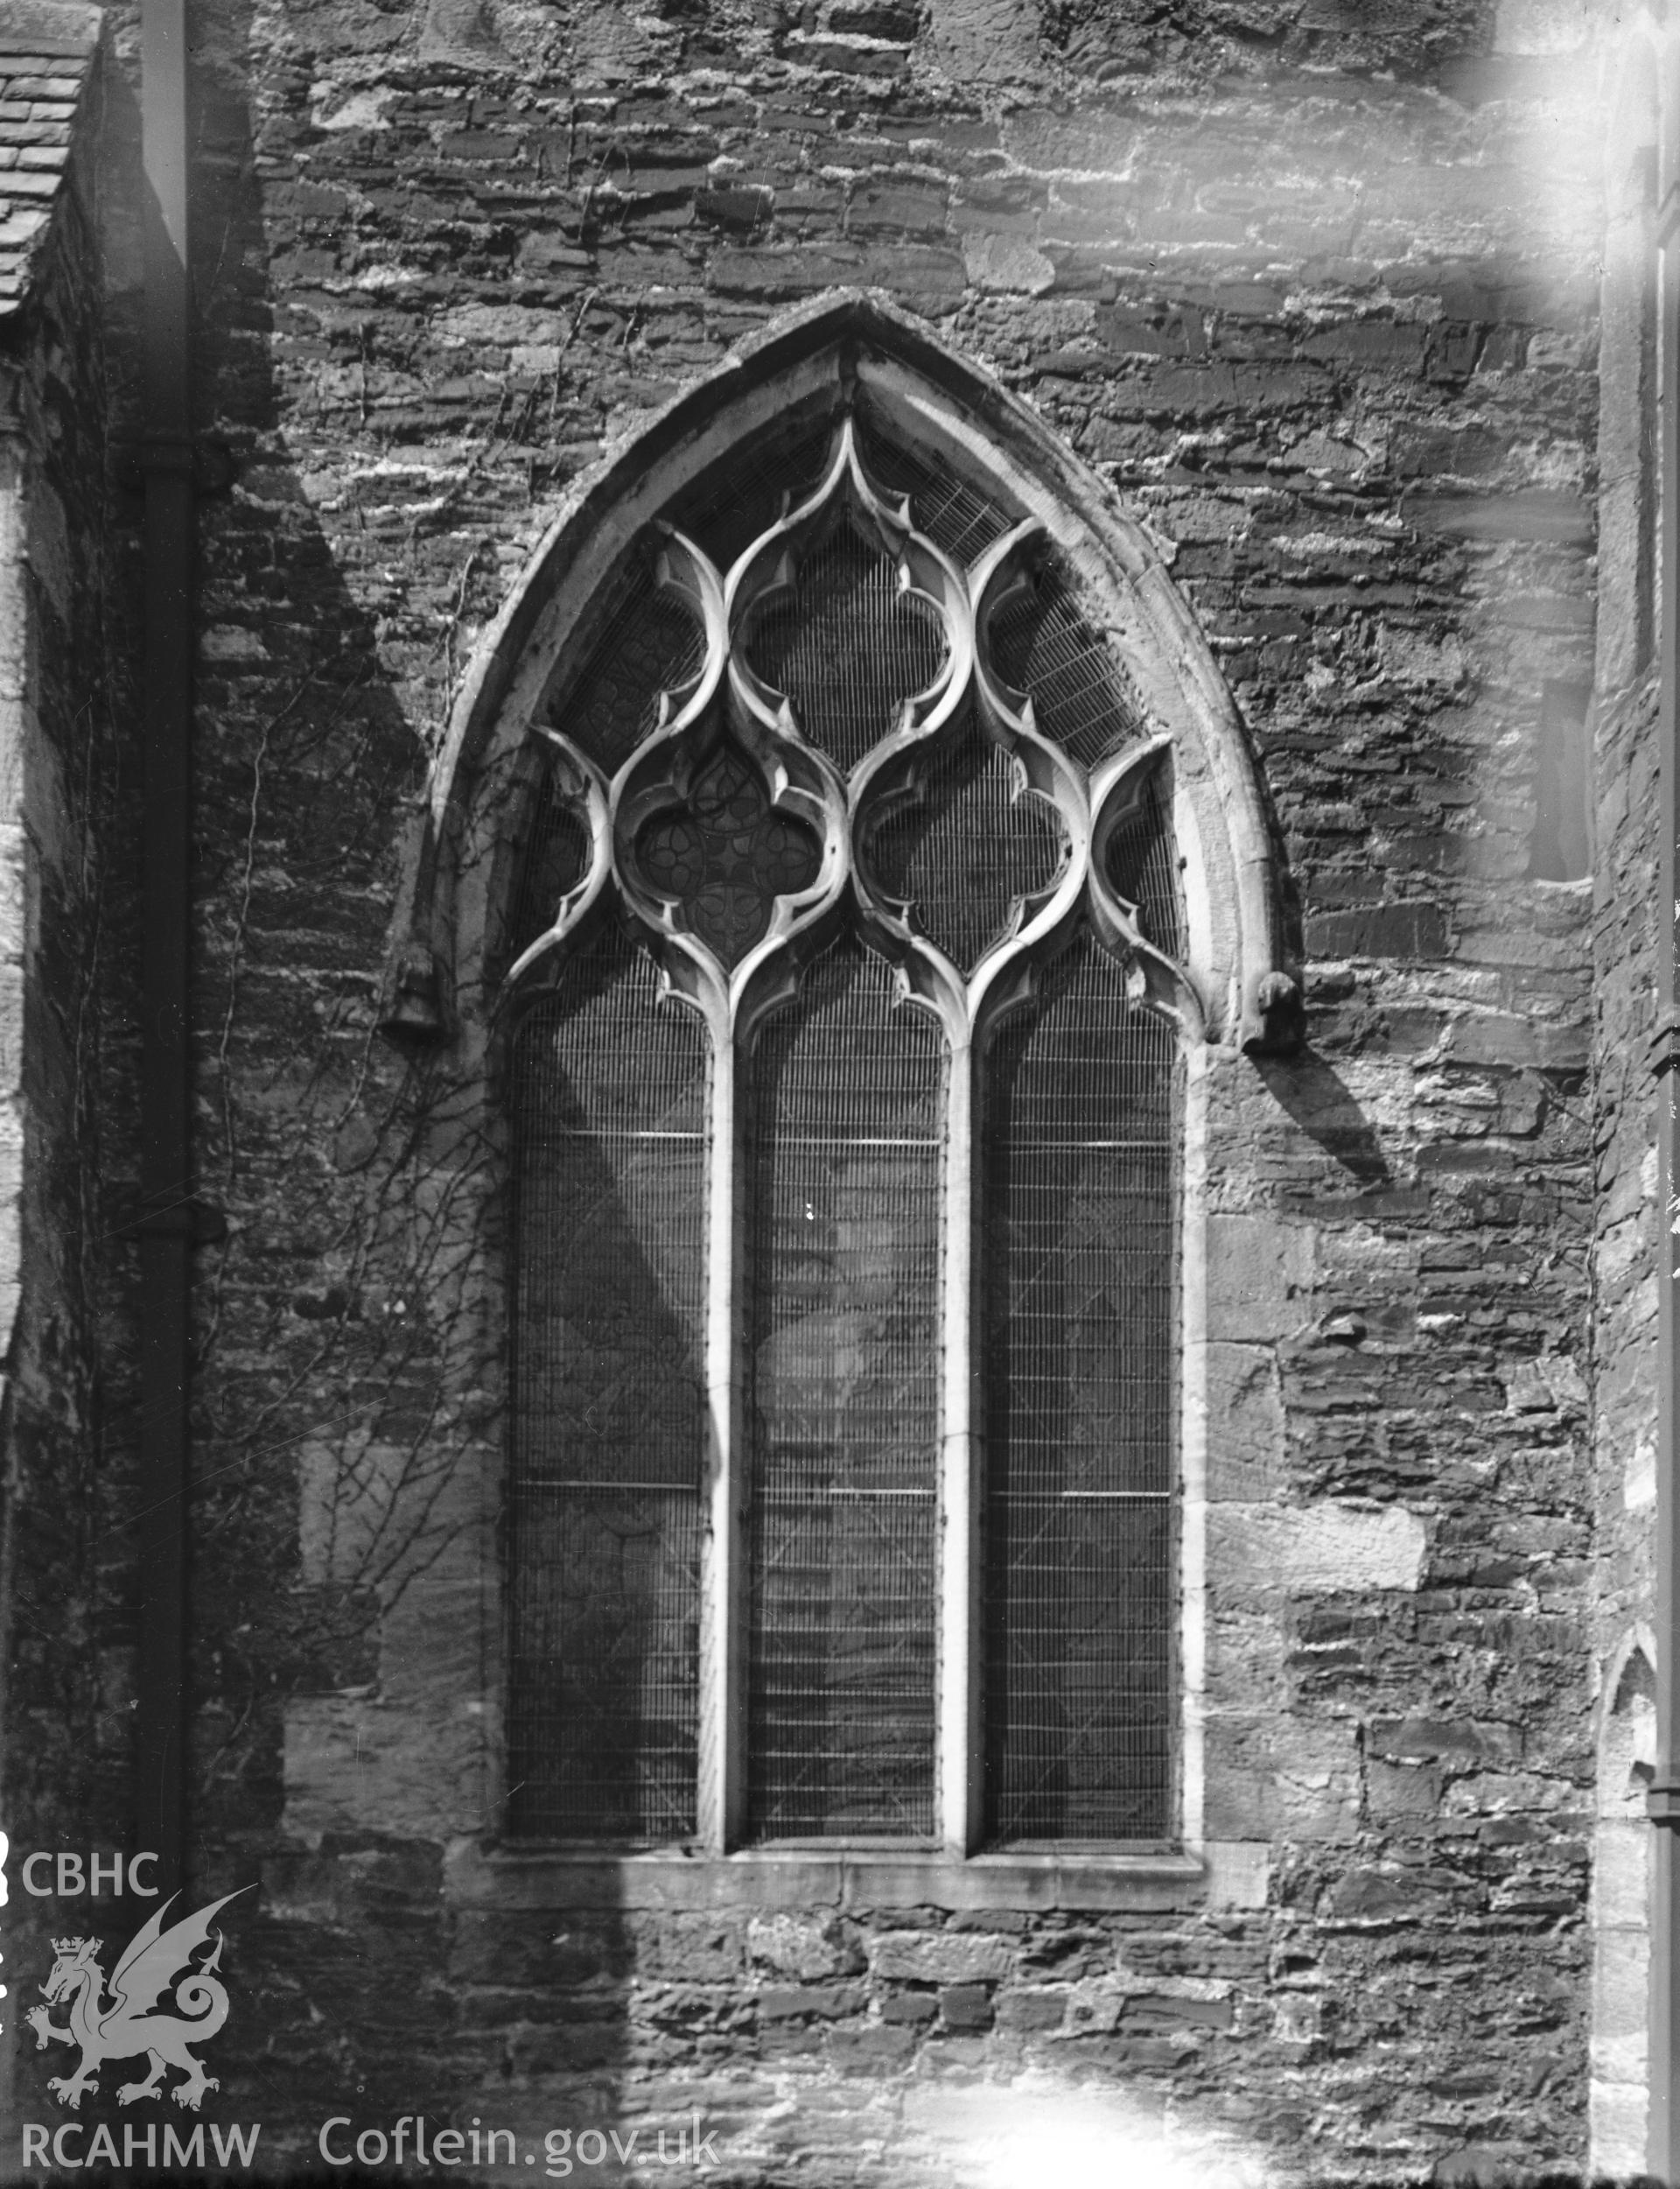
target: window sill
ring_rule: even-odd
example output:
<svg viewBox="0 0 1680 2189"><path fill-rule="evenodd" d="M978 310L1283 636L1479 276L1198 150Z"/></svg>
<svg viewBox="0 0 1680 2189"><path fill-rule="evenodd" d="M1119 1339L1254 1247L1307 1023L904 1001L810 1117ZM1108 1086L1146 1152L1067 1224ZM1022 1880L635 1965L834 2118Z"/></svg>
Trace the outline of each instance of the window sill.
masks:
<svg viewBox="0 0 1680 2189"><path fill-rule="evenodd" d="M1161 1912L1190 1906L1245 1907L1265 1905L1266 1849L1244 1842L1211 1843L1197 1853L998 1853L956 1860L941 1850L834 1849L749 1850L718 1858L668 1850L639 1853L512 1849L472 1840L455 1842L445 1863L444 1895L454 1906L487 1909L616 1908L649 1910L939 1908Z"/></svg>

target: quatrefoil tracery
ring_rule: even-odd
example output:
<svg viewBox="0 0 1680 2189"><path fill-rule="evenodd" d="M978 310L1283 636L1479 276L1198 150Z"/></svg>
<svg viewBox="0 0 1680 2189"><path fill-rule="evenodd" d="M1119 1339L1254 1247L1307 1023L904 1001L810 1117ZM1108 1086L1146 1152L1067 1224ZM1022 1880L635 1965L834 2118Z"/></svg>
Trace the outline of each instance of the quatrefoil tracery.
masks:
<svg viewBox="0 0 1680 2189"><path fill-rule="evenodd" d="M640 874L664 902L682 908L693 933L726 969L735 966L766 932L776 897L795 896L814 881L822 856L816 833L803 820L773 807L749 756L731 739L724 739L699 768L686 770L686 796L641 824L632 853Z"/></svg>
<svg viewBox="0 0 1680 2189"><path fill-rule="evenodd" d="M822 481L722 573L690 538L662 530L655 583L693 617L704 649L698 677L661 699L658 726L608 781L573 739L550 729L557 789L590 838L590 865L512 977L576 931L611 884L638 922L662 938L668 980L725 1029L789 985L850 904L863 937L897 964L907 993L944 1020L955 1039L1031 991L1036 965L1084 916L1127 971L1131 991L1176 1017L1201 1017L1188 977L1144 930L1138 907L1115 885L1113 847L1138 818L1166 739L1130 745L1088 773L1038 730L1031 698L1009 687L993 661L988 630L1030 586L1046 535L1033 522L1017 526L964 572L914 528L911 502L883 495L867 476L850 417L840 424Z"/></svg>

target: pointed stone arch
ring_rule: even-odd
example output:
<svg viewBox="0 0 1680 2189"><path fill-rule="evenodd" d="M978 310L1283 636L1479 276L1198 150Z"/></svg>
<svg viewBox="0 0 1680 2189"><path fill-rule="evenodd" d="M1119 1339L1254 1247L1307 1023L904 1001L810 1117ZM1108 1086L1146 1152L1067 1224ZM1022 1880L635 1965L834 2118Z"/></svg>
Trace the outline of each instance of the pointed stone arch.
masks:
<svg viewBox="0 0 1680 2189"><path fill-rule="evenodd" d="M1086 614L1122 666L1149 734L1171 747L1174 828L1185 865L1188 955L1208 1039L1253 1050L1289 1047L1298 1019L1298 988L1284 962L1278 859L1264 792L1240 718L1204 637L1140 523L1024 402L877 296L843 291L788 315L654 417L588 475L550 528L477 647L456 700L407 864L387 979L383 1024L393 1036L437 1040L456 1035L476 1055L494 1006L502 929L535 771L533 728L596 648L614 585L668 509L726 479L732 457L801 420L815 427L860 393L897 439L1041 530Z"/></svg>

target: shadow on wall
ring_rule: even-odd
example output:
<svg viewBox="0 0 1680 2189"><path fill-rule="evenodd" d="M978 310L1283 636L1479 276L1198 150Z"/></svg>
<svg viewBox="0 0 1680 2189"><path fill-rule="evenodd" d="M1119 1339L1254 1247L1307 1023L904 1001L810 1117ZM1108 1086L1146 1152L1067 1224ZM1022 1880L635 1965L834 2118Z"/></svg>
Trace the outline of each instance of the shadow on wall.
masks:
<svg viewBox="0 0 1680 2189"><path fill-rule="evenodd" d="M194 1905L261 1881L262 1892L228 1909L221 1967L233 2011L208 2052L219 2120L260 2121L269 2163L320 2169L319 2124L335 2115L382 2133L405 2114L471 2134L473 2118L520 2131L617 2124L629 1944L615 1907L548 1918L446 1909L441 1893L447 1843L494 1824L498 1795L482 1701L498 1646L484 1586L500 1497L500 1332L484 1330L475 1288L497 1244L473 1213L475 1181L496 1151L434 1058L396 1054L374 1028L398 852L460 658L464 621L495 605L495 540L530 519L479 466L484 393L415 387L412 403L369 419L369 373L403 363L380 346L417 338L428 298L374 326L358 293L332 285L333 203L297 162L308 70L268 72L284 108L254 113L254 0L193 11L195 428L229 447L232 489L202 504L195 811L197 1163L201 1193L227 1211L229 1237L197 1260L190 1790ZM139 132L119 50L111 246L118 415L128 424L138 376L137 235L127 233ZM122 1479L136 1435L131 1307L138 1256L111 1247L107 1468ZM128 929L111 971L108 1116L132 1119L129 1043L139 973ZM110 2077L74 2115L84 2137L196 2124L160 2096L121 2108ZM54 2124L71 2119L45 2086L65 2053L20 2052L19 2115ZM270 283L269 228L291 233L284 279ZM122 545L130 601L140 582L138 526ZM119 1177L135 1161L113 1126L108 1161ZM47 1908L59 1929L88 1910Z"/></svg>
<svg viewBox="0 0 1680 2189"><path fill-rule="evenodd" d="M1334 1069L1310 1048L1305 1046L1289 1059L1255 1058L1255 1067L1277 1103L1360 1192L1385 1189L1393 1182L1390 1168L1376 1134L1357 1101Z"/></svg>
<svg viewBox="0 0 1680 2189"><path fill-rule="evenodd" d="M375 123L384 87L356 94L335 116L331 183L312 176L305 113L325 47L355 41L358 69L415 32L419 11L384 5L284 11L284 37L261 81L277 103L252 113L254 0L200 11L200 418L235 458L232 495L203 512L203 623L198 775L201 1166L205 1192L226 1206L231 1237L200 1268L194 1815L199 1898L264 1884L258 1915L230 1926L227 1965L236 2010L216 2061L223 2118L262 2119L266 2156L324 2167L354 2150L380 2165L397 2121L424 2114L546 2153L549 2131L606 2137L667 2104L696 2060L718 2060L708 2099L733 2093L763 2115L776 2094L771 2074L822 2062L813 2023L789 2010L780 2056L744 2028L749 1925L741 1918L483 1905L444 1898L451 1850L495 1823L496 1760L488 1751L489 1671L500 1651L483 1576L494 1569L500 1518L502 1335L482 1309L499 1239L477 1216L477 1182L499 1157L494 1132L424 1054L399 1058L374 1031L397 847L465 652L463 625L497 606L503 553L514 560L532 527L531 479L559 472L551 424L485 374L443 377L432 321L459 298L503 294L517 241L515 221L451 205L443 161L402 169ZM1369 1125L1330 1067L1312 1056L1266 1068L1268 1085L1362 1193L1389 1172ZM486 32L474 0L430 10L406 87L464 108ZM857 2139L859 2093L878 2074L859 2045L853 2078L779 2125L794 2151ZM400 240L405 277L355 285L355 221ZM319 2125L344 2123L333 2159L321 2156ZM1044 2178L1041 2150L1019 2156L1023 2180Z"/></svg>

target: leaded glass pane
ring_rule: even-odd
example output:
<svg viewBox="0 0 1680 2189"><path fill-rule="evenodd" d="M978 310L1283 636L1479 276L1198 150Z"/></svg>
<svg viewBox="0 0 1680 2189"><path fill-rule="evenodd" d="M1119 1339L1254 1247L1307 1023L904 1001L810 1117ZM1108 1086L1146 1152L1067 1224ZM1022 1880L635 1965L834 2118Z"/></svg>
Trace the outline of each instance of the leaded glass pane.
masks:
<svg viewBox="0 0 1680 2189"><path fill-rule="evenodd" d="M1122 971L1086 936L1048 968L1035 1014L1004 1028L989 1057L982 1171L985 1428L986 1807L995 1839L1154 1839L1168 1832L1173 1659L1173 1502L1177 1371L1176 1166L1180 1068L1172 1030L1127 999Z"/></svg>
<svg viewBox="0 0 1680 2189"><path fill-rule="evenodd" d="M564 701L551 711L552 726L568 735L607 775L612 774L656 726L662 694L681 691L698 674L704 656L703 634L688 611L656 588L649 558L643 558L624 574L610 615L584 671Z"/></svg>
<svg viewBox="0 0 1680 2189"><path fill-rule="evenodd" d="M1110 846L1109 868L1110 883L1124 899L1138 906L1140 927L1147 939L1167 955L1182 959L1186 945L1178 853L1163 793L1160 768L1152 769L1141 786L1137 804L1116 829Z"/></svg>
<svg viewBox="0 0 1680 2189"><path fill-rule="evenodd" d="M641 870L654 891L683 906L688 930L706 943L725 966L734 966L767 931L776 898L808 886L817 872L821 851L813 830L773 808L756 769L745 754L725 740L696 778L684 802L657 815L640 831L635 851Z"/></svg>
<svg viewBox="0 0 1680 2189"><path fill-rule="evenodd" d="M848 771L894 727L903 702L932 684L945 658L945 644L938 620L925 602L902 589L897 563L846 514L813 550L799 569L797 586L768 606L746 644L752 667L768 685L789 698L803 735Z"/></svg>
<svg viewBox="0 0 1680 2189"><path fill-rule="evenodd" d="M568 960L559 988L531 1009L515 1037L512 1072L514 1175L512 1536L513 1591L508 1738L510 1828L520 1835L655 1842L689 1835L695 1827L707 1101L704 1035L693 1016L660 996L650 956L614 927Z"/></svg>
<svg viewBox="0 0 1680 2189"><path fill-rule="evenodd" d="M1047 888L1065 866L1066 831L1050 802L1020 787L1018 769L1004 752L985 737L970 712L934 759L921 769L914 794L892 809L868 841L865 858L885 891L914 906L916 927L964 972L971 971L988 948L1005 937L1022 897Z"/></svg>
<svg viewBox="0 0 1680 2189"><path fill-rule="evenodd" d="M1067 580L1052 566L993 618L989 643L998 670L1010 685L1032 698L1039 729L1089 768L1141 735L1135 711L1112 650L1084 616Z"/></svg>
<svg viewBox="0 0 1680 2189"><path fill-rule="evenodd" d="M934 1828L942 1140L946 1091L946 1044L931 1018L897 1000L891 969L856 944L841 944L808 973L796 1004L766 1029L752 1061L749 1168L749 1830L753 1838L929 1834Z"/></svg>

